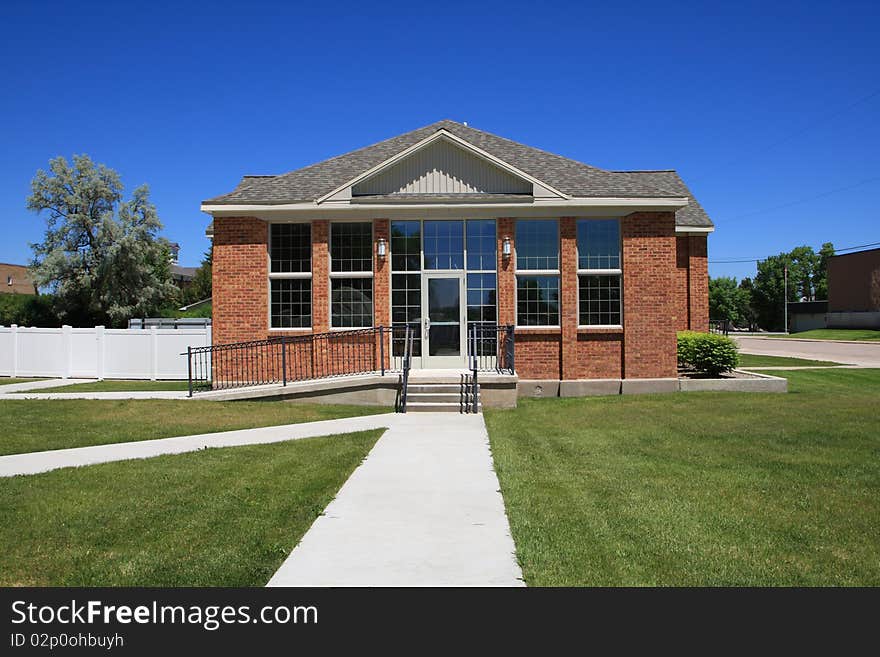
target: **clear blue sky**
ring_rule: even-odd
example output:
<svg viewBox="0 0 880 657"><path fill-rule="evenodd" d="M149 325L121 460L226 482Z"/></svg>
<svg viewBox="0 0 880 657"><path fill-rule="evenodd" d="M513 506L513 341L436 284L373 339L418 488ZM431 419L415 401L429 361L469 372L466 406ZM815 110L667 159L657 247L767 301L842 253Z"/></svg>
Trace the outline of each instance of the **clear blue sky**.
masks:
<svg viewBox="0 0 880 657"><path fill-rule="evenodd" d="M230 190L243 174L285 172L447 117L600 167L614 169L676 168L718 225L710 241L710 260L764 256L802 244L847 246L880 241L880 92L880 52L880 9L871 2L615 3L404 3L207 3L200 9L189 3L43 3L6 0L0 10L0 73L2 132L0 143L0 261L26 262L44 224L23 208L32 176L53 156L86 153L121 172L127 190L148 182L169 238L182 244L181 263L196 265L208 245L199 201ZM712 275L750 275L754 268L747 264L711 264Z"/></svg>

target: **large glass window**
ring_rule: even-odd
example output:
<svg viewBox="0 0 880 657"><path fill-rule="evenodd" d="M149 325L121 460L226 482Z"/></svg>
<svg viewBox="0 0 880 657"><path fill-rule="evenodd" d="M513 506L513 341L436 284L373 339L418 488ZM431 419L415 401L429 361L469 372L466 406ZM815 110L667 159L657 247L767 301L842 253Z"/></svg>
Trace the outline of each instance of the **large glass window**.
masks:
<svg viewBox="0 0 880 657"><path fill-rule="evenodd" d="M585 219L577 221L579 325L585 326L597 326L622 325L621 301L621 250L619 221L615 219Z"/></svg>
<svg viewBox="0 0 880 657"><path fill-rule="evenodd" d="M284 278L270 280L271 296L271 328L307 328L311 326L311 278Z"/></svg>
<svg viewBox="0 0 880 657"><path fill-rule="evenodd" d="M371 222L333 223L331 225L331 272L372 272L372 226Z"/></svg>
<svg viewBox="0 0 880 657"><path fill-rule="evenodd" d="M521 326L559 326L559 276L527 275L517 275L517 324Z"/></svg>
<svg viewBox="0 0 880 657"><path fill-rule="evenodd" d="M372 326L373 312L373 282L371 278L333 278L331 282L332 307L331 314L332 326L338 328L356 328Z"/></svg>
<svg viewBox="0 0 880 657"><path fill-rule="evenodd" d="M292 223L290 224L271 224L270 248L271 273L311 272L311 227L309 223Z"/></svg>
<svg viewBox="0 0 880 657"><path fill-rule="evenodd" d="M468 273L467 278L467 321L471 323L476 322L497 324L497 310L496 273Z"/></svg>
<svg viewBox="0 0 880 657"><path fill-rule="evenodd" d="M620 275L588 275L579 277L579 325L621 325L620 299Z"/></svg>
<svg viewBox="0 0 880 657"><path fill-rule="evenodd" d="M309 328L311 324L311 229L310 223L270 223L269 238L269 248L270 264L269 270L270 286L270 328Z"/></svg>
<svg viewBox="0 0 880 657"><path fill-rule="evenodd" d="M496 232L494 220L467 220L466 228L467 270L480 271L485 270L492 271L496 270Z"/></svg>
<svg viewBox="0 0 880 657"><path fill-rule="evenodd" d="M331 265L331 328L350 328L371 327L373 322L372 222L332 222L330 239Z"/></svg>
<svg viewBox="0 0 880 657"><path fill-rule="evenodd" d="M516 235L515 240L517 280L517 326L559 326L559 229L557 220L521 220L516 221Z"/></svg>
<svg viewBox="0 0 880 657"><path fill-rule="evenodd" d="M392 221L391 226L391 265L392 271L421 271L421 221Z"/></svg>
<svg viewBox="0 0 880 657"><path fill-rule="evenodd" d="M458 220L448 221L433 220L424 222L424 269L441 270L459 270L464 268L464 226L462 221Z"/></svg>
<svg viewBox="0 0 880 657"><path fill-rule="evenodd" d="M620 269L620 233L618 220L594 220L578 220L577 226L578 268L584 270Z"/></svg>
<svg viewBox="0 0 880 657"><path fill-rule="evenodd" d="M559 243L558 220L525 220L519 219L516 223L516 235L515 239L516 255L516 266L518 270L559 270Z"/></svg>

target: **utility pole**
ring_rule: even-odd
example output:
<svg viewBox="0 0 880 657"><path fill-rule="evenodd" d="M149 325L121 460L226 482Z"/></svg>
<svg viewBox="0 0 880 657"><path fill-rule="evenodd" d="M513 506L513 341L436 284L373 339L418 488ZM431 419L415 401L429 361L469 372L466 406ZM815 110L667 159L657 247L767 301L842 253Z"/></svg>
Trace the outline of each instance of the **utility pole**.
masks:
<svg viewBox="0 0 880 657"><path fill-rule="evenodd" d="M788 302L787 297L787 282L788 274L787 265L784 265L784 330L787 335L788 331L788 321L787 306Z"/></svg>

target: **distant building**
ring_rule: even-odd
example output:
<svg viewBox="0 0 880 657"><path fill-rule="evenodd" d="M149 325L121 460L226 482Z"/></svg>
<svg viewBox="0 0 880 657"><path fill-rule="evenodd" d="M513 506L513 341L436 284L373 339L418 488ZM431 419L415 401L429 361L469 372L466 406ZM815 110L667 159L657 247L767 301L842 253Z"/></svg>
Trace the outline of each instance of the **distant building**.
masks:
<svg viewBox="0 0 880 657"><path fill-rule="evenodd" d="M180 245L177 243L170 243L171 259L171 268L172 280L179 288L184 289L192 283L198 267L184 267L179 265L179 259Z"/></svg>
<svg viewBox="0 0 880 657"><path fill-rule="evenodd" d="M829 328L880 328L880 248L830 257L828 263L828 309L827 324Z"/></svg>
<svg viewBox="0 0 880 657"><path fill-rule="evenodd" d="M37 291L29 272L27 266L5 263L0 263L0 293L10 293L32 295L36 295Z"/></svg>

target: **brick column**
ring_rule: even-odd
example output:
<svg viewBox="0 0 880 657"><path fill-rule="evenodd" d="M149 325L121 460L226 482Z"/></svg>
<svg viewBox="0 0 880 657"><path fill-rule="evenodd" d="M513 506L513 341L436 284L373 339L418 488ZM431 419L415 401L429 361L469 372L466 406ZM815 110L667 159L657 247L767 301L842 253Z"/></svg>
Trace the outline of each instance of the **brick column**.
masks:
<svg viewBox="0 0 880 657"><path fill-rule="evenodd" d="M577 339L578 315L577 238L576 219L572 217L562 217L559 224L560 228L560 300L561 346L561 379L577 379L577 352L578 348Z"/></svg>
<svg viewBox="0 0 880 657"><path fill-rule="evenodd" d="M512 254L515 247L515 220L511 218L497 218L497 287L498 321L501 325L515 324L516 311L515 306L515 288L516 284ZM509 237L511 244L511 256L503 257L503 241L505 237Z"/></svg>
<svg viewBox="0 0 880 657"><path fill-rule="evenodd" d="M707 237L703 235L690 235L688 239L688 295L690 330L708 332L709 328L708 285L707 244Z"/></svg>
<svg viewBox="0 0 880 657"><path fill-rule="evenodd" d="M624 358L624 378L652 378L675 377L677 373L676 340L676 316L674 292L676 280L676 242L674 213L664 212L630 214L622 219Z"/></svg>
<svg viewBox="0 0 880 657"><path fill-rule="evenodd" d="M220 344L266 338L268 324L268 223L253 217L219 217L214 219L213 258L213 343Z"/></svg>
<svg viewBox="0 0 880 657"><path fill-rule="evenodd" d="M328 331L330 322L329 243L329 220L314 220L311 225L312 255L312 328L315 333Z"/></svg>
<svg viewBox="0 0 880 657"><path fill-rule="evenodd" d="M377 219L373 221L374 253L373 268L374 276L374 326L391 327L391 312L390 295L391 285L390 262L390 219ZM385 358L385 367L390 367L391 342L390 338L385 340L384 350ZM386 244L386 254L385 258L380 258L376 252L379 239L384 239Z"/></svg>

